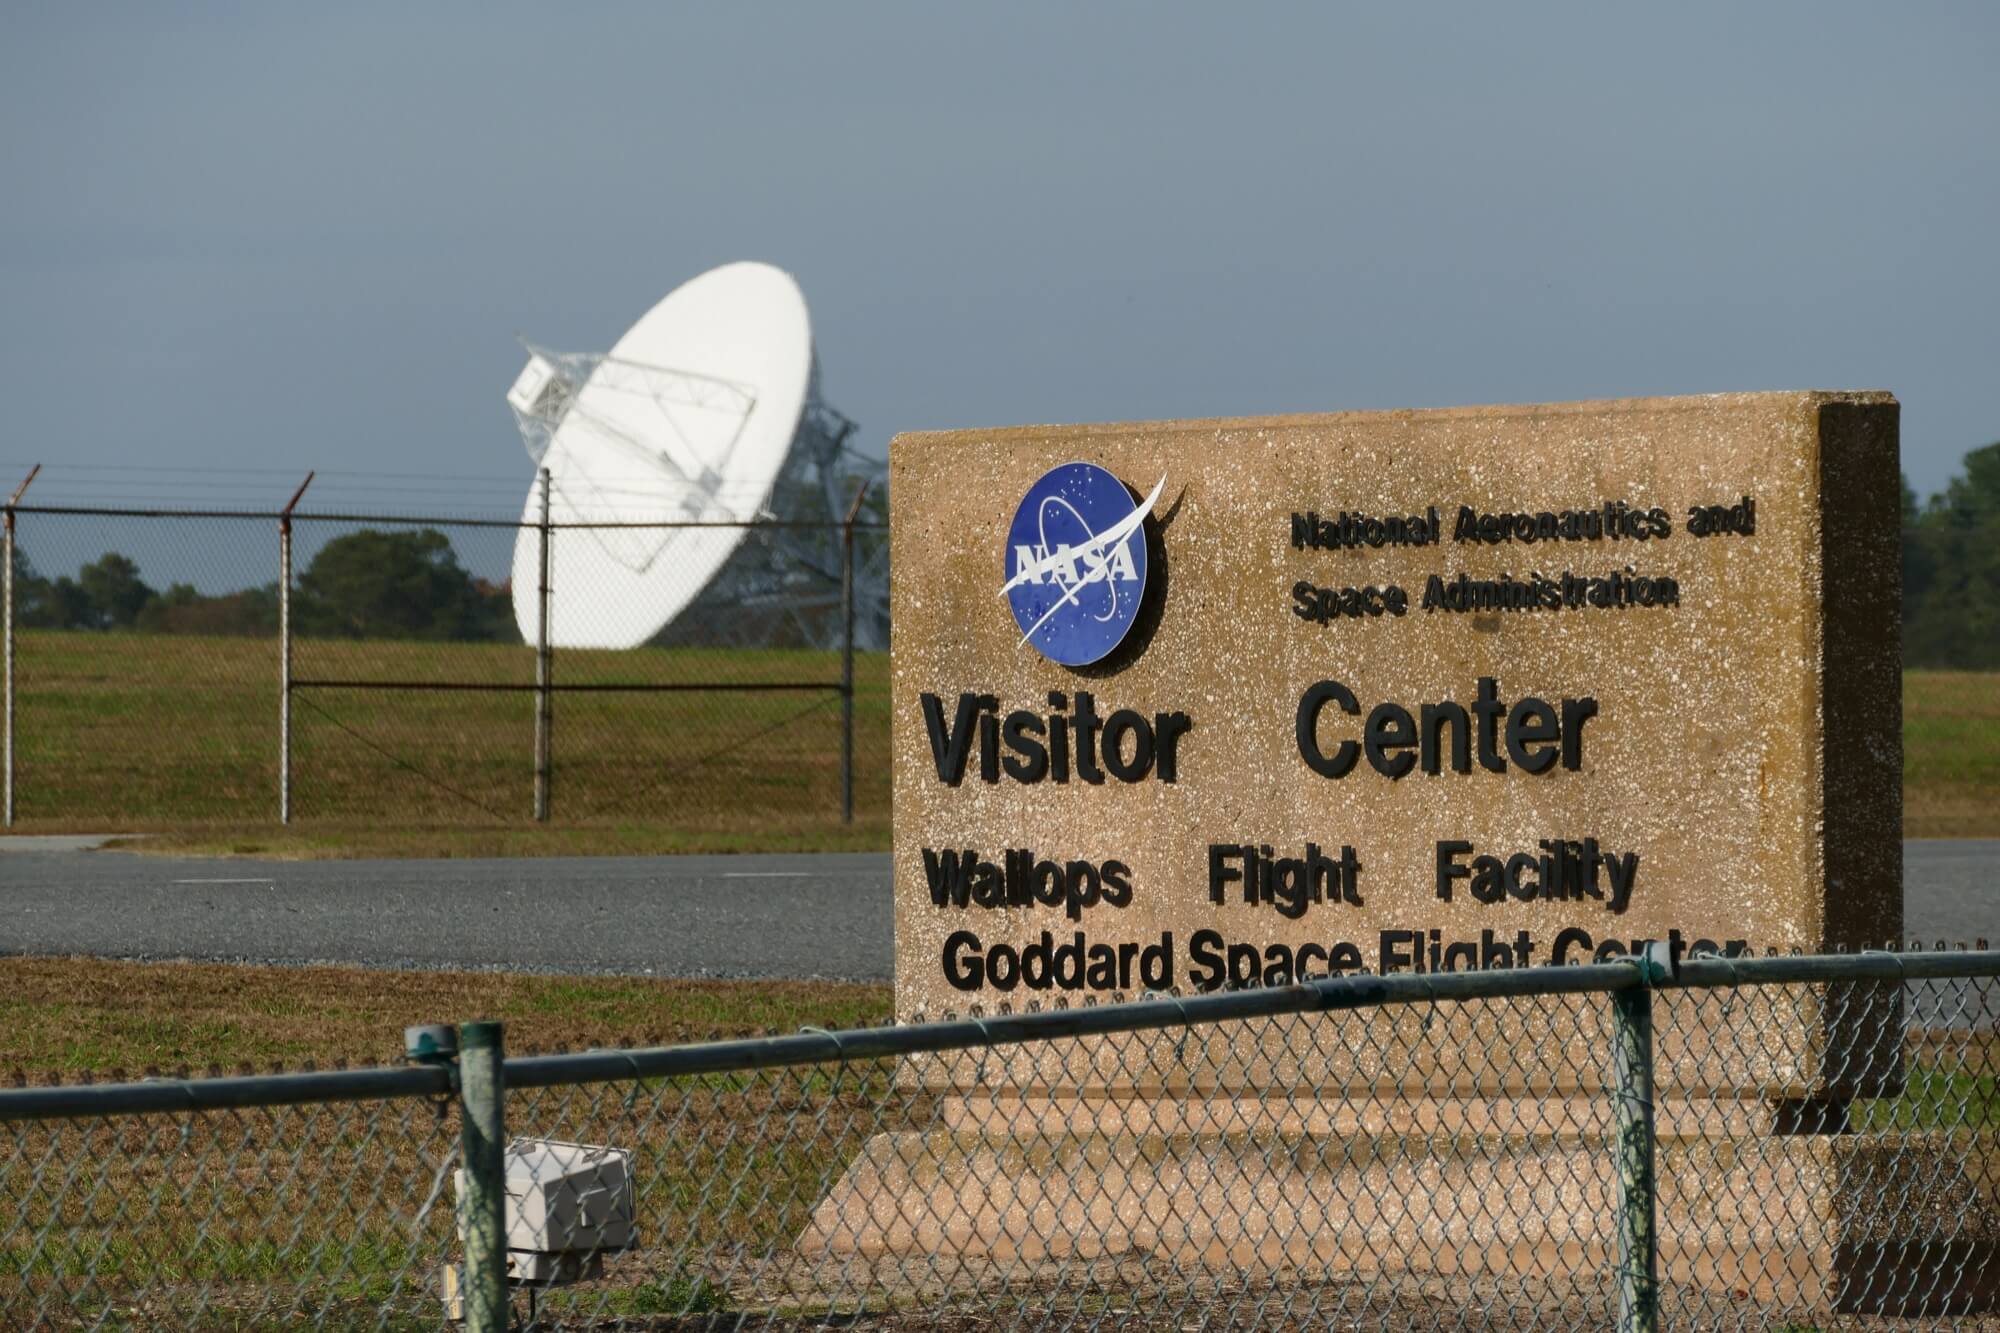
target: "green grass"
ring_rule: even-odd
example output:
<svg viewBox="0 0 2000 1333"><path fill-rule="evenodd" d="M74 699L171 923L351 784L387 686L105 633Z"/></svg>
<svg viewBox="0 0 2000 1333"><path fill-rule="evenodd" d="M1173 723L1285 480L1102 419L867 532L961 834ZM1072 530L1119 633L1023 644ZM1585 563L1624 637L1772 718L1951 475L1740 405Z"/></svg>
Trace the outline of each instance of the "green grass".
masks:
<svg viewBox="0 0 2000 1333"><path fill-rule="evenodd" d="M1849 1104L1849 1124L1857 1132L1918 1131L1986 1129L2000 1123L2000 1084L1993 1075L1924 1064L1914 1064L1909 1070L1904 1091L1896 1098L1862 1099Z"/></svg>
<svg viewBox="0 0 2000 1333"><path fill-rule="evenodd" d="M311 689L294 695L292 827L277 825L279 676L272 640L29 630L19 635L18 806L21 832L84 830L160 833L159 850L295 856L868 849L887 847L889 789L887 659L881 653L856 656L855 823L843 824L840 809L840 699L834 691L559 694L554 705L551 825L533 823L533 696L522 692ZM789 684L837 682L839 654L790 650L642 649L625 652L564 651L556 656L557 680L575 684ZM532 680L533 655L516 645L299 640L294 657L296 678L525 684Z"/></svg>
<svg viewBox="0 0 2000 1333"><path fill-rule="evenodd" d="M890 774L888 664L883 653L856 657L855 823L843 824L839 809L839 700L832 692L573 694L556 698L552 823L532 822L532 697L524 693L309 690L294 698L294 824L277 825L278 671L275 642L265 639L27 630L19 636L19 811L22 831L148 832L147 851L292 857L869 850L888 847ZM1911 671L1903 679L1905 836L2000 836L2000 673ZM647 649L619 652L563 651L556 656L556 679L568 683L831 682L839 678L839 655L806 650ZM299 678L525 683L532 681L533 655L517 645L299 640L294 671Z"/></svg>
<svg viewBox="0 0 2000 1333"><path fill-rule="evenodd" d="M1904 830L1908 837L2000 837L2000 673L1913 671L1904 676Z"/></svg>

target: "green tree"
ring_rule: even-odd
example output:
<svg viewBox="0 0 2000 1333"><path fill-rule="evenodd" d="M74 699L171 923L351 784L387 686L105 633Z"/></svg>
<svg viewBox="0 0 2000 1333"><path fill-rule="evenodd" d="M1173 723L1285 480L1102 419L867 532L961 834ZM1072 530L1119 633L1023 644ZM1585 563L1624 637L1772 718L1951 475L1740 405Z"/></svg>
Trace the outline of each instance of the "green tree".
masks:
<svg viewBox="0 0 2000 1333"><path fill-rule="evenodd" d="M177 582L143 608L137 621L137 629L154 633L256 636L276 634L278 622L278 598L276 582L264 586L215 596L202 595L191 585Z"/></svg>
<svg viewBox="0 0 2000 1333"><path fill-rule="evenodd" d="M386 532L367 528L335 539L319 550L300 578L295 613L300 633L328 636L422 639L495 639L511 629L511 615L505 600L484 592L459 563L447 537L432 528Z"/></svg>
<svg viewBox="0 0 2000 1333"><path fill-rule="evenodd" d="M80 569L75 579L65 576L49 579L38 574L24 551L16 547L16 624L23 628L98 629L132 624L155 593L139 578L136 564L124 555L112 551Z"/></svg>
<svg viewBox="0 0 2000 1333"><path fill-rule="evenodd" d="M141 610L158 594L140 578L138 567L130 558L116 552L107 552L96 561L80 568L76 582L87 604L96 628L127 628L135 623Z"/></svg>
<svg viewBox="0 0 2000 1333"><path fill-rule="evenodd" d="M76 581L66 576L60 576L49 584L46 606L45 622L47 627L63 629L101 629L102 621L88 595Z"/></svg>
<svg viewBox="0 0 2000 1333"><path fill-rule="evenodd" d="M1922 528L1922 508L1917 495L1904 474L1902 481L1901 558L1904 638L1906 660L1912 655L1912 631L1919 621L1919 610L1925 603L1935 576L1936 566L1934 550Z"/></svg>
<svg viewBox="0 0 2000 1333"><path fill-rule="evenodd" d="M18 544L14 549L14 588L16 624L26 628L50 627L51 612L49 605L51 585L49 580L38 573L24 550Z"/></svg>
<svg viewBox="0 0 2000 1333"><path fill-rule="evenodd" d="M1906 495L1903 560L1905 661L1908 666L1987 670L2000 669L2000 442L1969 452L1963 473L1912 516L1913 497Z"/></svg>

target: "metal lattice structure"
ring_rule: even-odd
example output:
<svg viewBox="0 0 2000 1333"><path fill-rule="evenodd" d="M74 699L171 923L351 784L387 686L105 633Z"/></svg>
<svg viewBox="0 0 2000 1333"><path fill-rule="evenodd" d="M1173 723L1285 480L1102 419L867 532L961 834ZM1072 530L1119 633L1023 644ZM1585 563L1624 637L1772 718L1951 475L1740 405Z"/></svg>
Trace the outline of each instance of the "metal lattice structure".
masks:
<svg viewBox="0 0 2000 1333"><path fill-rule="evenodd" d="M1634 963L1318 980L1298 986L660 1049L503 1058L497 1025L468 1025L457 1065L0 1091L0 1312L20 1328L444 1328L446 1291L460 1295L469 1329L747 1329L1546 1329L1987 1327L2000 1284L2000 952L1692 960L1666 975ZM1309 1084L1274 1077L1254 1096L1237 1082L1244 1051L1287 1047L1330 1068L1362 1069L1416 1033L1416 1098L1356 1072ZM1838 1082L1846 1055L1788 1047L1784 1035L1846 1025L1856 1031L1868 1094L1798 1103L1789 1069L1818 1060ZM1522 1024L1557 1023L1570 1039L1535 1055L1555 1082L1540 1092L1481 1092L1518 1073ZM1108 1099L1075 1073L1177 1068L1172 1088ZM520 1201L545 1185L633 1209L629 1230L598 1205L530 1214ZM559 1180L517 1179L525 1161L545 1162ZM1731 1071L1689 1052L1726 1048ZM617 1163L593 1195L592 1162Z"/></svg>
<svg viewBox="0 0 2000 1333"><path fill-rule="evenodd" d="M837 534L856 503L877 523L886 518L886 461L859 453L851 444L858 424L824 400L815 358L804 407L786 459L766 493L729 493L712 462L729 454L758 399L756 387L693 372L590 353L560 352L529 344L531 364L543 378L526 403L509 403L529 458L540 468L560 427L581 425L625 460L619 475L597 478L578 472L557 475L554 484L576 510L605 518L590 536L624 567L642 572L660 555L660 531L639 525L710 520L768 525L772 539L740 547L704 589L655 640L667 644L689 641L683 621L699 622L702 642L713 642L720 623L733 646L835 647L840 633L843 554ZM866 542L854 571L856 644L863 652L886 649L888 641L888 554L886 542ZM621 403L621 412L593 412L578 391L588 381L594 395Z"/></svg>

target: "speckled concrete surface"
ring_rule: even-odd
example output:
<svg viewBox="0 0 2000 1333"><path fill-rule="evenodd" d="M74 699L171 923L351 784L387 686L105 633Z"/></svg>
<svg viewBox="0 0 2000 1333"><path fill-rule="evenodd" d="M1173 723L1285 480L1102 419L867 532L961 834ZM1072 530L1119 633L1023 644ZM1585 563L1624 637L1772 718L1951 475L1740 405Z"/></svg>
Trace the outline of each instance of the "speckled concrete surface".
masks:
<svg viewBox="0 0 2000 1333"><path fill-rule="evenodd" d="M1051 931L1055 943L1173 940L1175 988L1189 989L1189 937L1203 927L1254 946L1353 943L1369 968L1380 964L1381 931L1438 929L1444 942L1531 939L1530 962L1544 963L1565 928L1602 942L1668 935L1785 950L1884 941L1900 933L1900 713L1896 635L1897 407L1887 394L1782 393L1514 407L902 435L892 444L897 1004L902 1015L1055 1002L1060 990L967 991L946 984L942 951L955 930L1018 948ZM1110 666L1074 672L1023 646L1001 590L1006 527L1031 482L1072 458L1100 463L1142 493L1166 475L1158 517L1163 597ZM1483 676L1505 700L1595 698L1576 770L1380 775L1364 761L1339 780L1308 771L1293 736L1300 695L1319 679L1345 683L1362 715L1323 714L1320 744L1356 739L1375 704L1470 703ZM995 694L1002 714L1082 690L1094 694L1098 711L1188 712L1177 782L1038 783L938 780L918 695ZM920 852L926 846L1129 864L1131 906L1089 908L1073 923L1061 908L941 909L931 903ZM1463 839L1484 854L1540 853L1541 839L1586 839L1640 859L1626 911L1596 900L1472 902L1462 879L1451 903L1435 894L1437 842ZM1308 843L1357 851L1361 904L1316 904L1293 922L1266 905L1209 902L1209 844L1254 842L1297 857ZM1427 578L1561 576L1672 577L1679 605L1473 613L1421 609ZM1500 512L1601 508L1608 500L1667 511L1668 537L1477 544L1452 540L1458 506ZM1291 514L1420 515L1435 505L1444 525L1436 545L1294 550ZM1411 597L1409 613L1314 624L1291 612L1296 581L1331 587L1399 584ZM1733 504L1756 498L1755 534L1691 535L1688 507ZM1241 1077L1279 1077L1269 1060L1245 1058Z"/></svg>
<svg viewBox="0 0 2000 1333"><path fill-rule="evenodd" d="M1151 985L1188 990L1195 931L1255 946L1265 965L1306 943L1351 945L1358 966L1384 967L1392 930L1514 943L1513 963L1547 963L1564 931L1589 934L1567 961L1588 962L1604 940L1741 941L1756 952L1887 943L1901 934L1897 405L1887 394L1785 393L1444 411L965 432L900 437L891 444L897 1007L904 1017L1080 1002L1090 991L951 983L954 934L1026 952L1031 941L1163 944L1174 970ZM1567 996L1134 1034L929 1061L910 1081L988 1094L945 1101L947 1130L877 1136L817 1211L801 1246L879 1260L1132 1253L1235 1272L1307 1260L1313 1271L1402 1265L1449 1276L1475 1260L1540 1271L1603 1267L1613 1197L1601 1089L1611 1041L1602 1000ZM1654 1003L1657 1086L1665 1215L1702 1218L1700 1242L1662 1246L1667 1277L1815 1310L1838 1304L1897 1262L1927 1267L1993 1247L1993 1208L1949 1224L1991 1145L1897 1143L1880 1163L1836 1135L1774 1134L1773 1102L1890 1091L1901 1051L1878 1035L1897 988L1823 1007L1803 988L1762 1004L1663 992ZM1005 533L1023 493L1048 469L1074 459L1107 467L1138 493L1167 478L1149 558L1165 577L1132 642L1088 673L1055 666L1022 642L1002 593ZM1087 784L941 777L920 696L994 695L1001 715L1089 689L1098 708L1191 715L1175 779ZM1366 762L1331 777L1314 772L1301 747L1356 740L1376 704L1471 703L1483 677L1508 701L1588 699L1580 745L1544 772L1520 760L1390 776ZM1131 902L1089 907L939 905L927 883L924 850L974 849L997 862L1005 849L1131 867ZM1638 860L1629 899L1439 892L1437 849L1447 840L1506 857L1585 837ZM1357 900L1315 903L1292 921L1266 902L1211 901L1211 844L1257 844L1297 857L1308 843L1358 854ZM1465 611L1424 605L1428 580L1613 576L1673 580L1668 604ZM1649 513L1648 538L1461 543L1450 536L1459 508L1517 515L1601 508L1610 501ZM1446 533L1437 543L1298 549L1292 514L1424 515L1435 505ZM1328 588L1399 586L1409 612L1318 621L1293 614L1298 581ZM1755 498L1755 530L1695 536L1689 508L1733 505ZM1357 717L1333 710L1294 731L1302 694L1329 679L1351 692ZM1884 1187L1937 1189L1913 1226L1881 1220Z"/></svg>

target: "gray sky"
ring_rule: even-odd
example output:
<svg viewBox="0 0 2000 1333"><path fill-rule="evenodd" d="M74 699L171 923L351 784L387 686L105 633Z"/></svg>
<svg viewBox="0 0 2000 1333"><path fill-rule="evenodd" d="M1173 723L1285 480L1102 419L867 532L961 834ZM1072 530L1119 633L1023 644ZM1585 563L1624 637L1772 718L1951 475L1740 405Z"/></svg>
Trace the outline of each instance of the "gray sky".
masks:
<svg viewBox="0 0 2000 1333"><path fill-rule="evenodd" d="M715 262L764 258L796 273L812 307L829 399L858 420L872 452L899 429L1802 387L1888 387L1904 401L1904 465L1921 492L1940 487L1966 450L2000 437L2000 7L1985 4L1372 7L1041 5L567 6L20 6L0 50L0 389L10 410L0 460L51 464L42 498L279 503L306 467L335 470L318 499L514 511L531 469L501 398L522 360L513 338L600 351L664 291Z"/></svg>

